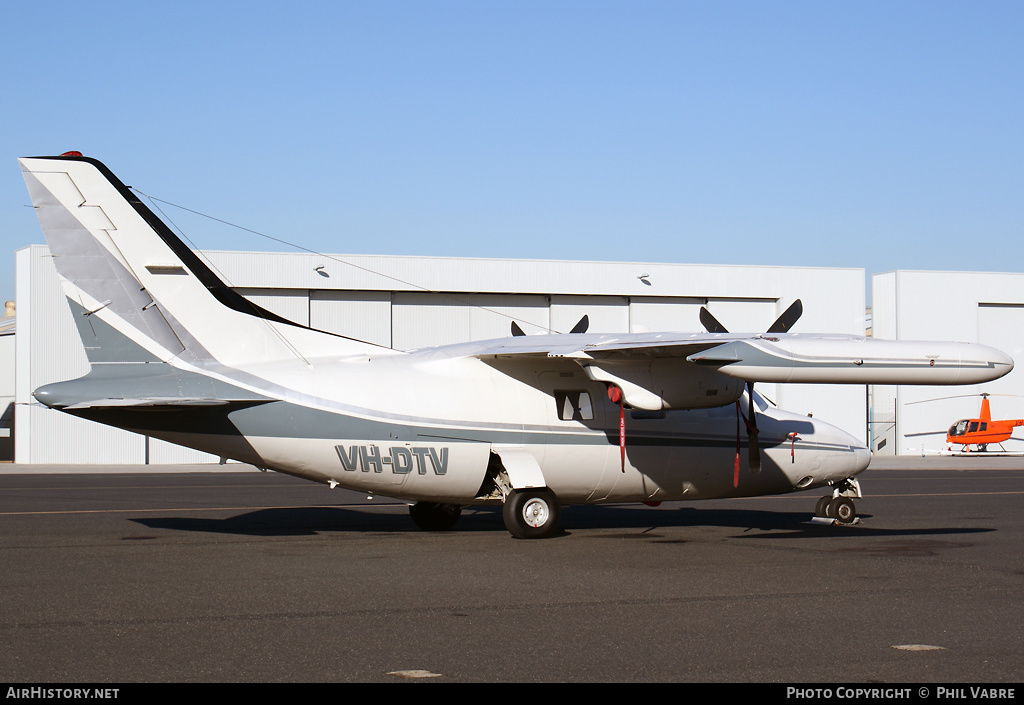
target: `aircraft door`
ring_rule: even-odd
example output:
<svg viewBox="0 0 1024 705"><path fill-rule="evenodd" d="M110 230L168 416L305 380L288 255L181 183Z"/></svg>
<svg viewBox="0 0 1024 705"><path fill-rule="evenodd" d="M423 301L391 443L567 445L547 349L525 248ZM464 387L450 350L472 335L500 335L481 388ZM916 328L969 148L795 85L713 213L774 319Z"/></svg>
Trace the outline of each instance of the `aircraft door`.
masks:
<svg viewBox="0 0 1024 705"><path fill-rule="evenodd" d="M610 444L608 423L606 391L604 385L590 380L583 370L574 365L563 370L541 372L538 376L539 386L544 395L547 426L550 430L544 447L543 466L549 487L566 503L591 501L607 482L606 467L617 455L617 445Z"/></svg>

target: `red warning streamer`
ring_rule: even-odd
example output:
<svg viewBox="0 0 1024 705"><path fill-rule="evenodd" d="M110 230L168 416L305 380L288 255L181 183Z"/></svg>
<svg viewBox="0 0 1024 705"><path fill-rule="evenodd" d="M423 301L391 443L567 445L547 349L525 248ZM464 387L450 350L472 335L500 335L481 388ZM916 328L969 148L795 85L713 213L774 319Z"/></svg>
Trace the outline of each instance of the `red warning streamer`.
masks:
<svg viewBox="0 0 1024 705"><path fill-rule="evenodd" d="M620 408L619 417L619 438L621 473L625 473L625 449L626 443L624 413L624 396L620 388L613 385L609 385L608 390L608 397L614 403L618 403Z"/></svg>
<svg viewBox="0 0 1024 705"><path fill-rule="evenodd" d="M733 484L734 488L738 488L740 457L740 419L741 413L738 399L735 404L737 413L736 418L736 452L734 462L734 471Z"/></svg>

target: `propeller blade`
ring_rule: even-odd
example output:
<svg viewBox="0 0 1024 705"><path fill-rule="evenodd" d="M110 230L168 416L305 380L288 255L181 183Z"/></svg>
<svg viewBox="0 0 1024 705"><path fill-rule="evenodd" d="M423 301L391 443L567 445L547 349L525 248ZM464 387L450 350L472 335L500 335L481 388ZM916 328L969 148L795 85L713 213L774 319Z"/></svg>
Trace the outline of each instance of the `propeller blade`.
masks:
<svg viewBox="0 0 1024 705"><path fill-rule="evenodd" d="M514 337L525 336L526 334L514 320L511 324L511 332Z"/></svg>
<svg viewBox="0 0 1024 705"><path fill-rule="evenodd" d="M799 319L803 312L801 299L797 299L783 314L781 314L768 330L767 333L787 333Z"/></svg>
<svg viewBox="0 0 1024 705"><path fill-rule="evenodd" d="M708 308L702 306L699 313L700 322L709 333L728 333L728 330L706 309Z"/></svg>
<svg viewBox="0 0 1024 705"><path fill-rule="evenodd" d="M756 409L754 401L753 382L747 382L747 388L749 400L748 421L748 465L751 472L755 474L759 473L761 469L758 434L759 434L756 419Z"/></svg>
<svg viewBox="0 0 1024 705"><path fill-rule="evenodd" d="M572 334L581 334L586 332L589 326L589 319L588 315L584 315L579 321L573 328L570 332Z"/></svg>

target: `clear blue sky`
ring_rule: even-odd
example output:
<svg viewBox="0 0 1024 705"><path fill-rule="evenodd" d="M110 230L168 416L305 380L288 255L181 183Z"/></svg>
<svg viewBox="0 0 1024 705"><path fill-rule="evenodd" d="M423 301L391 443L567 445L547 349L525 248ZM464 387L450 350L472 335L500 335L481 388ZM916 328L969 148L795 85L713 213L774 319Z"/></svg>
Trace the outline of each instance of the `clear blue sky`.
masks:
<svg viewBox="0 0 1024 705"><path fill-rule="evenodd" d="M634 1L436 0L333 2L76 2L5 3L0 19L3 110L0 114L0 297L14 298L14 250L42 240L15 158L78 150L104 162L127 183L153 195L323 252L525 258L862 267L870 274L893 269L1024 271L1024 2ZM201 249L280 250L272 243L167 210Z"/></svg>

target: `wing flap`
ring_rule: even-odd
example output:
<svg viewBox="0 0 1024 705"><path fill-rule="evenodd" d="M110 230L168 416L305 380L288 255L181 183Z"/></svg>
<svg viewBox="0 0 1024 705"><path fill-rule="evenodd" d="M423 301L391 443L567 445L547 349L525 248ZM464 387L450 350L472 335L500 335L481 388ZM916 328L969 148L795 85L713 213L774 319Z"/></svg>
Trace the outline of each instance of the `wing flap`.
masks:
<svg viewBox="0 0 1024 705"><path fill-rule="evenodd" d="M78 402L67 406L59 407L66 411L93 409L115 409L130 408L139 410L154 409L178 409L218 407L230 406L237 408L252 406L270 402L273 399L226 399L204 398L160 397L149 397L145 398L112 398L100 399Z"/></svg>
<svg viewBox="0 0 1024 705"><path fill-rule="evenodd" d="M683 357L730 341L746 339L750 335L718 334L655 333L613 334L576 334L522 336L486 341L468 353L476 357L507 356L562 357L583 357L601 354L626 355L640 355L659 357Z"/></svg>

